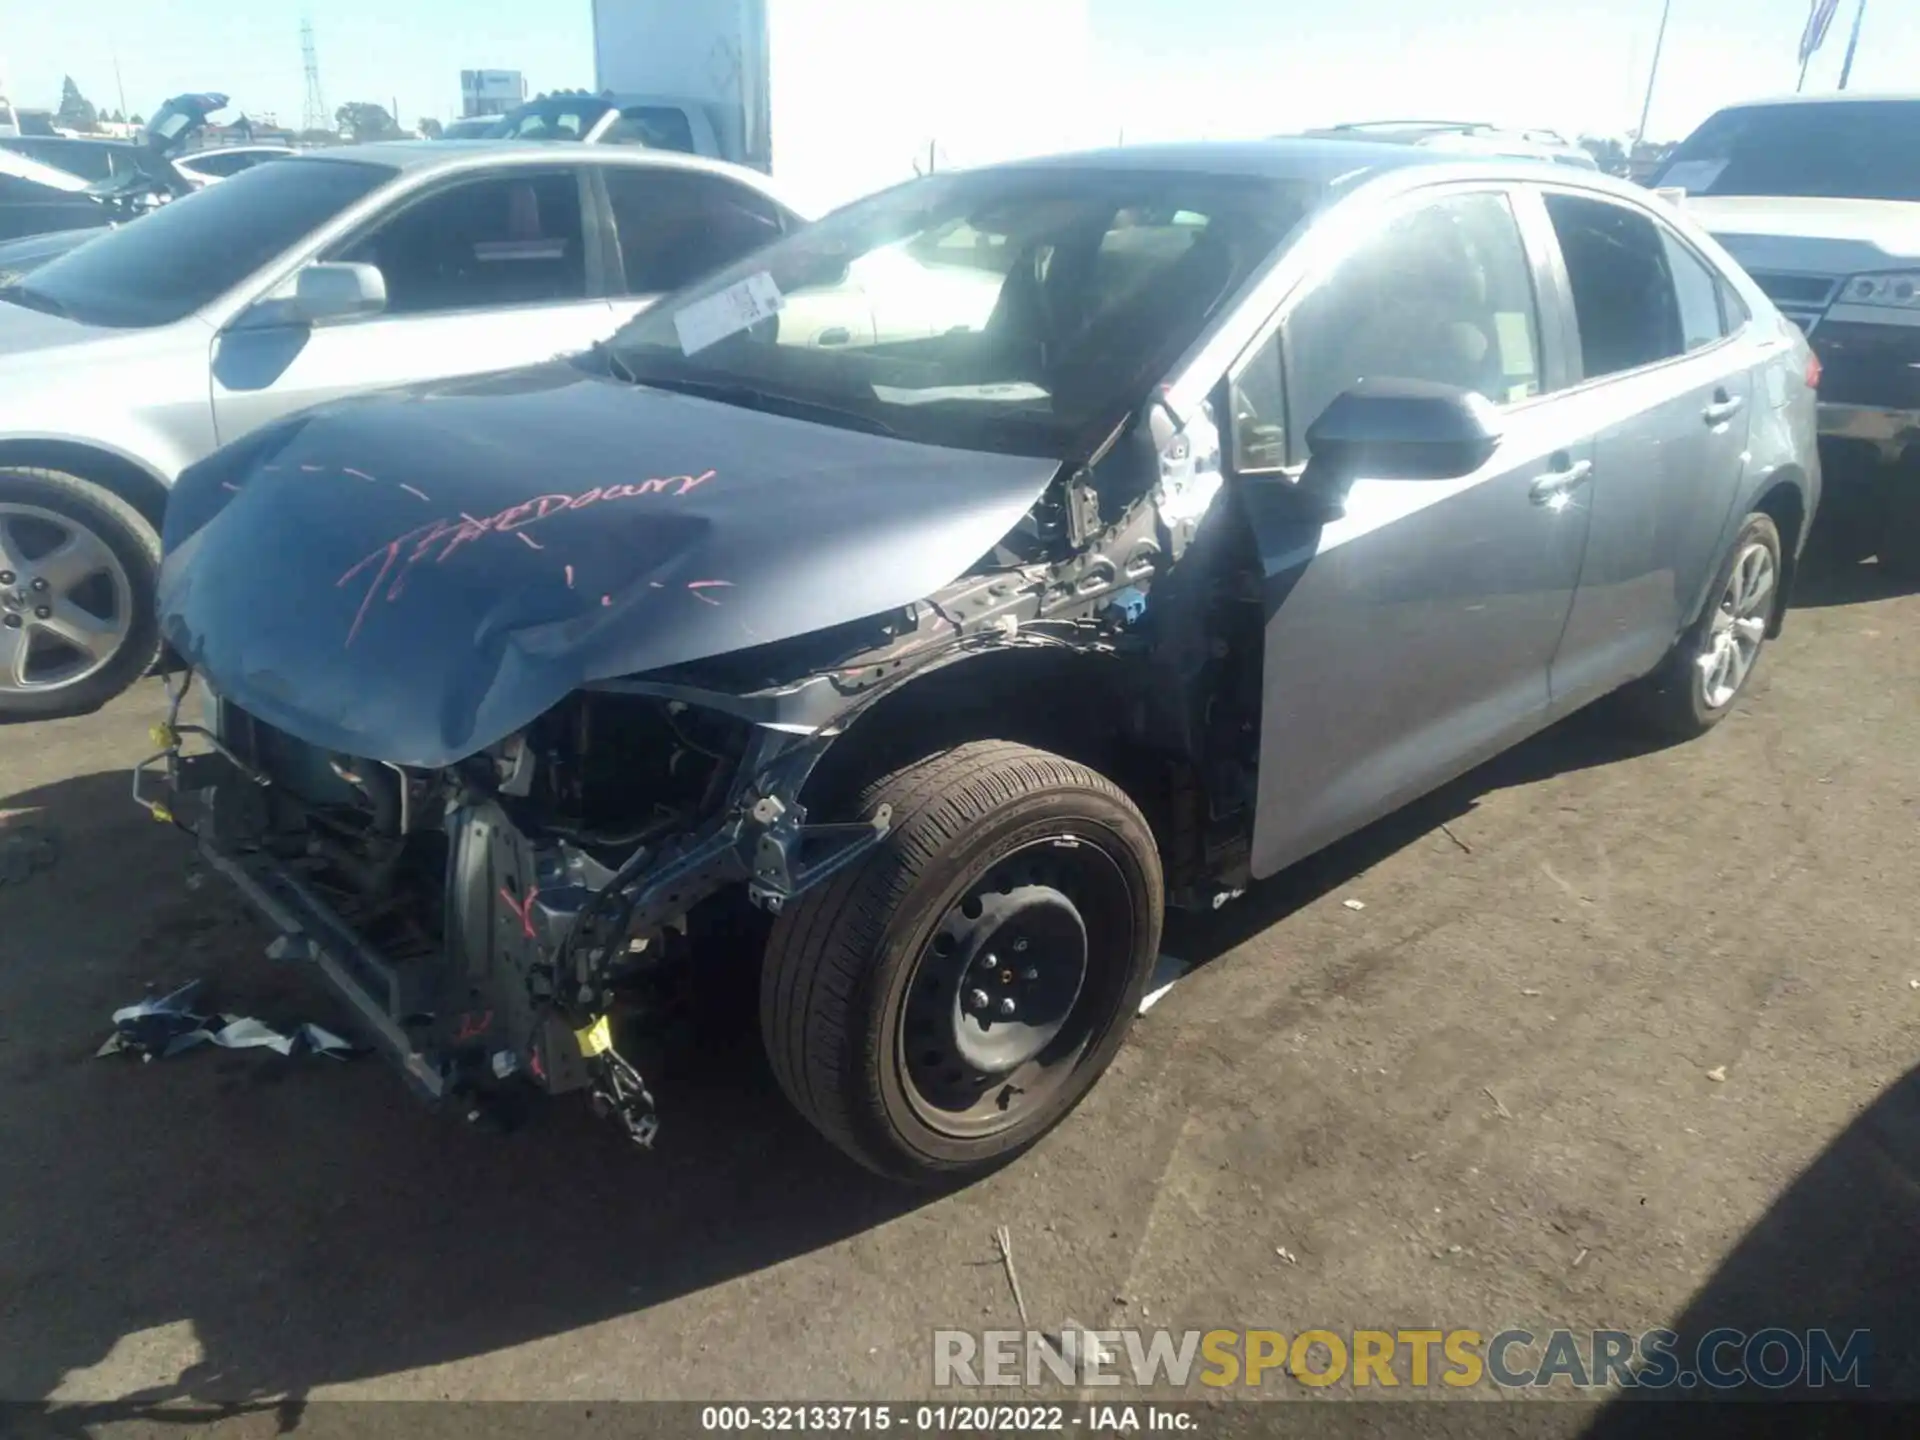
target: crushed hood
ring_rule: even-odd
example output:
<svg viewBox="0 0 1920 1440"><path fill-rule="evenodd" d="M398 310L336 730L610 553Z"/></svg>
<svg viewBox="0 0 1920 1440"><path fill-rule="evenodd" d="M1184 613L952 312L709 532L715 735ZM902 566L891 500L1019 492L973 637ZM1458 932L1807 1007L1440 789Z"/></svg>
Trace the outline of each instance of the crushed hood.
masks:
<svg viewBox="0 0 1920 1440"><path fill-rule="evenodd" d="M166 638L222 695L275 726L330 750L403 764L438 767L497 742L588 681L638 673L797 636L909 604L957 577L996 544L1046 490L1058 462L934 447L627 385L557 362L532 369L340 402L261 430L184 472L168 504L160 601Z"/></svg>
<svg viewBox="0 0 1920 1440"><path fill-rule="evenodd" d="M1841 275L1894 268L1920 261L1920 203L1826 198L1721 196L1688 196L1681 203L1681 208L1747 268Z"/></svg>

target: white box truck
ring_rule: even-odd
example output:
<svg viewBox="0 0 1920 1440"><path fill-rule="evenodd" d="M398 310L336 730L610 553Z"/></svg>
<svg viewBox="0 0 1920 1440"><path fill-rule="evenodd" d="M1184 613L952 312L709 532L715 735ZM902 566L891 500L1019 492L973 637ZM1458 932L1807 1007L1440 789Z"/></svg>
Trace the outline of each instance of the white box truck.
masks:
<svg viewBox="0 0 1920 1440"><path fill-rule="evenodd" d="M522 108L514 134L648 144L717 156L774 174L799 205L815 214L930 169L954 168L1098 144L1113 131L1094 111L1090 0L811 0L593 0L596 96L551 97Z"/></svg>

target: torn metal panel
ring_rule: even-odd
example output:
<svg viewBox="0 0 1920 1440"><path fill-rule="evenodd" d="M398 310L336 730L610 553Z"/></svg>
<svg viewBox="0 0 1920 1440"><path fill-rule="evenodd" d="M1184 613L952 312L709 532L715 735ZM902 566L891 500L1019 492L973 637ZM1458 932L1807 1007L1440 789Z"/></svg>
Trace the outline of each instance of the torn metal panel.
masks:
<svg viewBox="0 0 1920 1440"><path fill-rule="evenodd" d="M208 1043L226 1049L267 1048L287 1057L311 1052L341 1058L354 1053L354 1045L316 1023L306 1022L282 1031L254 1017L232 1016L201 1009L198 1004L203 982L193 981L164 996L150 997L113 1012L114 1032L95 1053L99 1056L129 1052L147 1060L168 1058Z"/></svg>

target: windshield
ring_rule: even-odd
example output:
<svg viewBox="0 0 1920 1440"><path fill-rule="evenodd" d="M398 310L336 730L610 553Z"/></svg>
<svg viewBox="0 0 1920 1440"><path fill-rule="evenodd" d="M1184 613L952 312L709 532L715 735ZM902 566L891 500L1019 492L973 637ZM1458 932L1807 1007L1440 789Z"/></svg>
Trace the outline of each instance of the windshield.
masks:
<svg viewBox="0 0 1920 1440"><path fill-rule="evenodd" d="M1821 101L1795 104L1733 108L1712 116L1678 148L1653 184L1704 196L1774 196L1920 201L1920 102Z"/></svg>
<svg viewBox="0 0 1920 1440"><path fill-rule="evenodd" d="M34 271L20 286L23 296L1 295L102 327L146 327L174 322L207 304L398 173L392 167L355 161L303 159L253 168L163 206Z"/></svg>
<svg viewBox="0 0 1920 1440"><path fill-rule="evenodd" d="M490 138L580 141L612 106L607 102L593 96L551 98L532 102L513 111L490 133Z"/></svg>
<svg viewBox="0 0 1920 1440"><path fill-rule="evenodd" d="M1261 178L1051 167L956 172L915 181L853 204L649 308L610 342L615 373L637 381L954 446L1063 458L1081 455L1123 419L1306 214L1317 192L1310 184Z"/></svg>

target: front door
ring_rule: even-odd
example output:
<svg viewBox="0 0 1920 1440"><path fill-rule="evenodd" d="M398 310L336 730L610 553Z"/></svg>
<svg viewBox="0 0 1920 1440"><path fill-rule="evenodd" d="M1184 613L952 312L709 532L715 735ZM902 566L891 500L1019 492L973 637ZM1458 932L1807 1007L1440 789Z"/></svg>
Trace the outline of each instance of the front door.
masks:
<svg viewBox="0 0 1920 1440"><path fill-rule="evenodd" d="M585 251L581 183L576 170L500 170L465 178L403 203L323 259L374 264L386 280L388 304L380 315L314 325L231 326L213 341L213 399L216 425L223 445L273 418L343 395L382 387L517 367L585 349L613 329L613 313L592 282Z"/></svg>
<svg viewBox="0 0 1920 1440"><path fill-rule="evenodd" d="M1752 388L1748 351L1728 338L1745 318L1738 298L1681 238L1638 209L1601 198L1561 192L1544 197L1572 298L1584 384L1576 393L1596 437L1591 530L1580 588L1551 679L1556 710L1568 710L1655 668L1696 612L1728 536L1745 466Z"/></svg>
<svg viewBox="0 0 1920 1440"><path fill-rule="evenodd" d="M1322 525L1307 518L1287 474L1238 477L1238 489L1260 551L1266 586L1265 683L1252 869L1264 877L1443 782L1541 724L1548 706L1548 671L1573 601L1586 539L1592 448L1551 388L1532 263L1506 194L1468 190L1420 198L1309 289L1282 322L1286 412L1293 435L1281 443L1297 460L1306 426L1337 394L1362 378L1432 380L1477 392L1501 407L1503 438L1493 458L1474 475L1445 481L1357 478L1343 518Z"/></svg>

